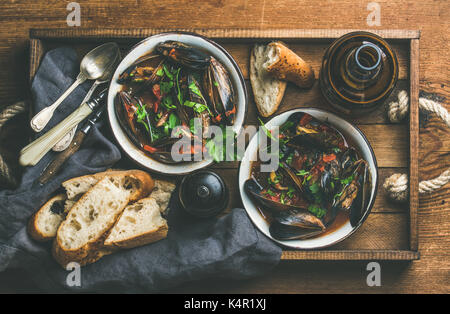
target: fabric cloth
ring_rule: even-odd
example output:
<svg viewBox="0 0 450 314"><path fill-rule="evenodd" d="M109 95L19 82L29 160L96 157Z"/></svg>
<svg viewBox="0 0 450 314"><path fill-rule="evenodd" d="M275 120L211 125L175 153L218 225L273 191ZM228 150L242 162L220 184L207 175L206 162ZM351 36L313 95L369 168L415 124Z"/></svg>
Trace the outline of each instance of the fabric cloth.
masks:
<svg viewBox="0 0 450 314"><path fill-rule="evenodd" d="M31 215L56 192L61 189L61 182L74 177L103 171L115 165L121 158L120 150L105 136L108 132L99 125L92 129L79 151L72 156L57 175L45 185L41 186L35 182L48 163L54 158L55 153L49 152L35 167L26 167L19 187L15 190L0 190L0 273L12 268L24 270L39 288L46 292L121 292L125 293L146 292L159 292L185 282L213 277L244 279L264 274L277 265L281 255L281 249L256 229L243 209L234 209L228 214L220 218L204 219L195 219L182 210L176 198L172 197L169 207L168 221L169 229L167 238L155 243L133 249L125 250L106 256L97 262L81 268L79 286L73 286L74 271L64 269L54 261L51 255L51 243L39 243L30 238L26 230L26 225ZM74 81L79 71L79 62L76 52L69 48L58 48L47 53L43 59L32 84L33 112L37 112L55 101ZM77 88L58 108L49 124L41 134L59 122L78 106L85 95L91 83L85 83Z"/></svg>

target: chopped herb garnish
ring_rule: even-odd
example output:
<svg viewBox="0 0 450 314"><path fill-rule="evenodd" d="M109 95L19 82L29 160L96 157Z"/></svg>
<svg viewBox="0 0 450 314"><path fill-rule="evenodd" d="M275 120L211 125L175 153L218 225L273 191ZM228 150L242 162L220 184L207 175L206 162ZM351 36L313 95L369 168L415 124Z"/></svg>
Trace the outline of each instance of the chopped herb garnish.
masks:
<svg viewBox="0 0 450 314"><path fill-rule="evenodd" d="M287 194L289 198L292 198L294 193L295 193L295 188L294 188L290 186L289 187Z"/></svg>
<svg viewBox="0 0 450 314"><path fill-rule="evenodd" d="M345 186L346 185L347 185L354 180L354 174L353 174L348 177L344 179L342 179L340 180L341 184Z"/></svg>
<svg viewBox="0 0 450 314"><path fill-rule="evenodd" d="M184 103L184 105L188 107L193 108L193 110L199 113L204 112L202 111L208 110L209 112L209 108L205 105L198 103L186 100Z"/></svg>
<svg viewBox="0 0 450 314"><path fill-rule="evenodd" d="M191 91L200 97L203 98L203 96L201 92L195 83L196 82L191 82L188 87Z"/></svg>
<svg viewBox="0 0 450 314"><path fill-rule="evenodd" d="M163 70L166 76L171 80L173 80L174 76L171 71L167 68L165 64L163 64Z"/></svg>
<svg viewBox="0 0 450 314"><path fill-rule="evenodd" d="M317 182L312 184L309 187L309 188L311 192L311 193L315 194L319 192L319 186Z"/></svg>
<svg viewBox="0 0 450 314"><path fill-rule="evenodd" d="M161 104L168 109L176 109L176 105L173 104L173 100L171 96L169 95L167 95L162 98Z"/></svg>
<svg viewBox="0 0 450 314"><path fill-rule="evenodd" d="M181 124L181 122L177 115L173 113L171 113L168 120L168 126L170 129L174 129L177 126Z"/></svg>
<svg viewBox="0 0 450 314"><path fill-rule="evenodd" d="M301 176L303 176L309 174L309 171L303 170L304 169L300 170L296 173L296 175Z"/></svg>
<svg viewBox="0 0 450 314"><path fill-rule="evenodd" d="M308 211L315 215L319 219L326 215L327 211L327 210L321 207L320 205L316 204L312 204L308 206Z"/></svg>
<svg viewBox="0 0 450 314"><path fill-rule="evenodd" d="M162 94L168 94L173 86L173 82L171 81L167 82L160 82L160 89Z"/></svg>
<svg viewBox="0 0 450 314"><path fill-rule="evenodd" d="M266 135L268 137L272 139L273 140L277 141L277 139L275 139L271 133L267 128L262 120L258 117L259 122L260 120L261 127Z"/></svg>

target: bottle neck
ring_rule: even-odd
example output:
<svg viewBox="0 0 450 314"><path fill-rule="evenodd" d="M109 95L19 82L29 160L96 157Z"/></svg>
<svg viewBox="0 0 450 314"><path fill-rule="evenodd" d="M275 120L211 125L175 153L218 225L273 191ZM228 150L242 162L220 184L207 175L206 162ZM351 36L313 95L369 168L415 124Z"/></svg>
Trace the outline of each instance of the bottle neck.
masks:
<svg viewBox="0 0 450 314"><path fill-rule="evenodd" d="M380 72L381 66L382 65L381 58L382 53L379 47L371 43L364 43L359 47L352 50L349 54L346 61L346 71L351 80L358 82L366 82L376 78Z"/></svg>

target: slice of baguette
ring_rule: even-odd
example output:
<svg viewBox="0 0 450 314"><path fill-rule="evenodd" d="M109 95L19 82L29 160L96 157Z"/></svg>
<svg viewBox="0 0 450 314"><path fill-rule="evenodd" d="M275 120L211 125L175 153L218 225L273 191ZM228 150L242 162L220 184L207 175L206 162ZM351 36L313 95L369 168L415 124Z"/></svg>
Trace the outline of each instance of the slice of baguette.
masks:
<svg viewBox="0 0 450 314"><path fill-rule="evenodd" d="M155 185L151 177L143 171L134 170L107 175L86 192L67 214L66 220L63 221L58 229L56 238L53 245L53 257L64 267L71 262L76 262L82 266L96 261L104 255L113 251L104 248L103 243L113 225L114 225L124 209L130 201L146 197Z"/></svg>
<svg viewBox="0 0 450 314"><path fill-rule="evenodd" d="M250 79L256 105L259 112L263 117L267 117L273 114L278 108L284 95L287 83L284 81L278 79L268 73L267 68L267 64L269 64L273 54L274 48L266 45L256 44L252 50L250 58Z"/></svg>
<svg viewBox="0 0 450 314"><path fill-rule="evenodd" d="M52 239L56 236L56 232L59 226L64 219L65 218L64 203L66 199L66 194L58 194L46 202L41 208L41 209L34 214L29 221L27 228L28 232L32 238L38 241L48 241Z"/></svg>
<svg viewBox="0 0 450 314"><path fill-rule="evenodd" d="M109 174L125 172L121 170L108 170L106 171L97 173L83 176L74 178L66 181L61 184L65 188L68 200L76 201L86 192L100 180Z"/></svg>
<svg viewBox="0 0 450 314"><path fill-rule="evenodd" d="M132 248L161 240L167 236L168 226L166 220L161 215L161 209L155 199L151 197L142 199L126 207L121 216L106 239L104 243L106 247L128 248Z"/></svg>
<svg viewBox="0 0 450 314"><path fill-rule="evenodd" d="M299 56L283 44L279 42L271 42L268 46L270 58L265 65L264 65L268 72L278 79L290 81L302 88L310 88L314 84L315 76L312 67Z"/></svg>
<svg viewBox="0 0 450 314"><path fill-rule="evenodd" d="M171 194L176 187L173 183L159 180L155 180L155 187L149 197L138 201L135 203L127 206L107 237L104 243L106 247L131 248L155 242L164 238L167 236L168 226L166 220L161 216L167 209Z"/></svg>
<svg viewBox="0 0 450 314"><path fill-rule="evenodd" d="M120 172L117 170L109 170L107 171L75 178L69 180L62 183L63 186L66 190L67 196L63 194L58 195L51 199L34 214L29 221L28 226L28 231L31 237L38 241L49 241L55 237L58 227L65 218L66 214L81 197L86 192L101 179L105 177L106 175ZM55 215L55 210L51 210L54 202L59 203L65 199L64 210L59 210Z"/></svg>

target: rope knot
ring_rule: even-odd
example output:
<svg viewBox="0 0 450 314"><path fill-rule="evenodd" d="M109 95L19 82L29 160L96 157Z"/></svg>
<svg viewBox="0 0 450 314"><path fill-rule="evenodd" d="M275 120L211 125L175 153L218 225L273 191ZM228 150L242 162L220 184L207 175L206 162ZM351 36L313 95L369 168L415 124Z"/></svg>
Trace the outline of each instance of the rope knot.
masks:
<svg viewBox="0 0 450 314"><path fill-rule="evenodd" d="M386 179L383 186L391 199L398 201L406 201L409 195L408 188L408 176L405 174L401 174L397 173ZM409 101L408 94L404 89L398 93L398 102L392 102L389 104L388 117L391 122L399 122L405 118L409 109ZM446 108L434 101L426 98L421 97L419 100L419 107L420 109L436 113L450 128L450 116ZM431 192L441 187L450 182L450 169L446 169L439 177L429 180L419 182L419 193L424 193Z"/></svg>
<svg viewBox="0 0 450 314"><path fill-rule="evenodd" d="M405 174L396 173L387 178L384 183L383 186L390 198L396 201L402 202L407 200L409 195L408 188L408 176Z"/></svg>

